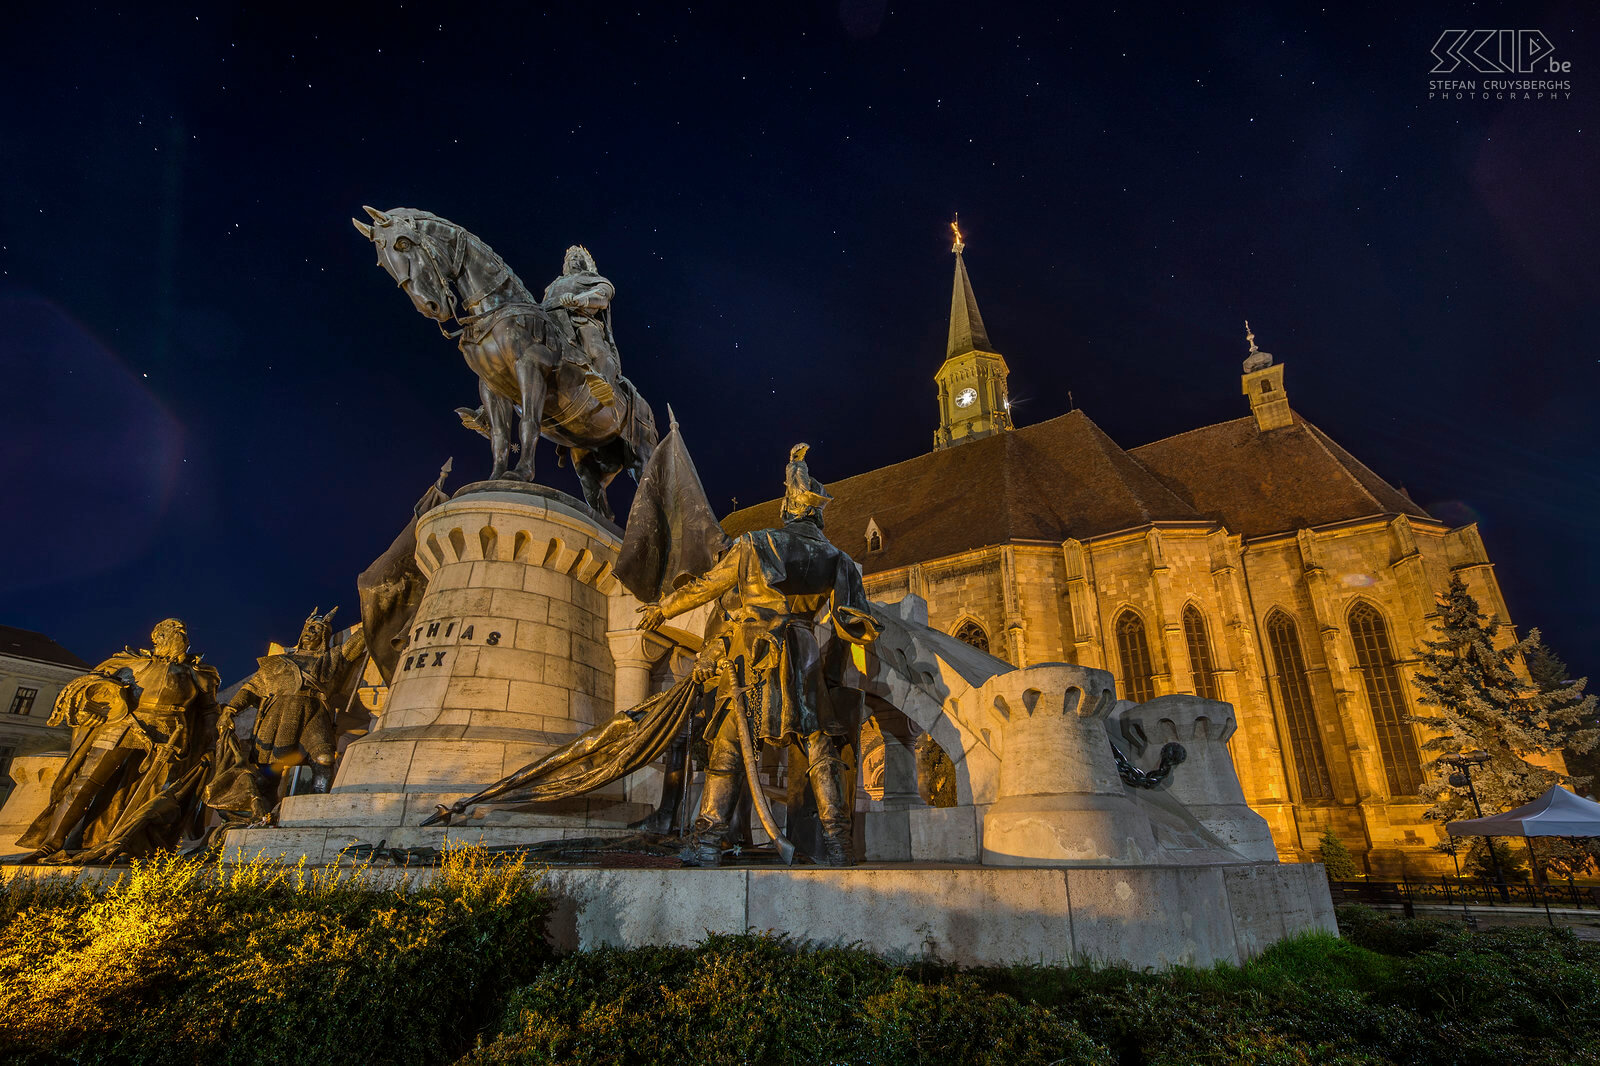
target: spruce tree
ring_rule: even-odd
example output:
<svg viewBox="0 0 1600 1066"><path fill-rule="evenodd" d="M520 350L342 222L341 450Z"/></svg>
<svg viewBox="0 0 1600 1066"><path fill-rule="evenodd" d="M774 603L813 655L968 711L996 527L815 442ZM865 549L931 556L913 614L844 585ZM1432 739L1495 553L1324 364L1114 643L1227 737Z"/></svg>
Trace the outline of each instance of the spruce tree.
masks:
<svg viewBox="0 0 1600 1066"><path fill-rule="evenodd" d="M1576 706L1578 713L1585 717L1581 727L1590 728L1600 725L1595 716L1593 696L1584 701L1583 691L1588 678L1571 679L1567 664L1552 650L1541 642L1530 648L1525 658L1530 678L1541 692L1550 694L1558 700L1564 697ZM1564 753L1569 771L1575 784L1591 796L1600 774L1600 744L1584 752L1568 747ZM1582 709L1588 707L1587 713Z"/></svg>
<svg viewBox="0 0 1600 1066"><path fill-rule="evenodd" d="M1441 761L1466 751L1482 750L1490 756L1488 763L1472 769L1472 781L1486 816L1531 801L1552 785L1572 781L1567 776L1529 761L1529 757L1554 755L1566 749L1585 753L1595 748L1600 732L1592 727L1596 697L1583 695L1586 678L1547 689L1528 677L1529 660L1545 667L1546 650L1536 628L1523 639L1499 648L1494 643L1499 620L1486 621L1459 575L1454 575L1439 602L1440 615L1435 624L1437 639L1427 640L1415 680L1421 692L1417 702L1427 710L1409 719L1425 727L1430 737L1421 746L1433 759L1424 795L1433 802L1428 817L1449 821L1477 816L1465 790L1447 785L1452 768Z"/></svg>
<svg viewBox="0 0 1600 1066"><path fill-rule="evenodd" d="M1327 878L1331 881L1349 881L1359 876L1360 870L1355 860L1331 827L1326 829L1320 840L1321 857Z"/></svg>

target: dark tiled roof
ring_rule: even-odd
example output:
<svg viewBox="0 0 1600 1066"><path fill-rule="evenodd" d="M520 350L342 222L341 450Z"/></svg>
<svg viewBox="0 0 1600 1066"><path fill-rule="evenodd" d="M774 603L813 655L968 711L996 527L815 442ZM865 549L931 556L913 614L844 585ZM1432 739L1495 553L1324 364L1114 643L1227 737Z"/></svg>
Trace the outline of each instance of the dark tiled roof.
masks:
<svg viewBox="0 0 1600 1066"><path fill-rule="evenodd" d="M1205 427L1129 450L1131 455L1204 516L1221 522L1233 533L1253 537L1381 514L1405 514L1429 519L1429 514L1332 441L1328 436L1295 413L1293 424L1261 434L1253 416Z"/></svg>
<svg viewBox="0 0 1600 1066"><path fill-rule="evenodd" d="M935 452L825 485L835 499L826 510L827 535L872 574L983 547L1017 541L1062 542L1139 526L1154 520L1199 520L1201 516L1107 437L1083 412L1076 411L1045 422ZM722 525L732 535L780 524L778 499L729 514ZM882 551L868 554L865 541L868 519L875 520L885 539ZM828 462L826 454L813 453L813 472Z"/></svg>
<svg viewBox="0 0 1600 1066"><path fill-rule="evenodd" d="M88 670L88 664L47 636L36 632L0 625L0 655L5 655Z"/></svg>

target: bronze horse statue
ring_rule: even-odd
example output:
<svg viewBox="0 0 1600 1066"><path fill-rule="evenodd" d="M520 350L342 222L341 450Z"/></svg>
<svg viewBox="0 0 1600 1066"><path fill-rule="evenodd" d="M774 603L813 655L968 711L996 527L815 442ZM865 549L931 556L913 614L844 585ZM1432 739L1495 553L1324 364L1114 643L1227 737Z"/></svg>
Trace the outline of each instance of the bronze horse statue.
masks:
<svg viewBox="0 0 1600 1066"><path fill-rule="evenodd" d="M459 350L480 381L481 411L458 410L465 424L490 438L494 464L491 479L534 480L535 448L541 434L570 455L589 507L607 520L615 520L604 491L617 474L626 469L637 479L659 439L650 407L626 378L603 379L579 344L576 332L537 300L504 261L485 242L461 226L425 211L399 207L386 212L364 207L373 222L351 221L377 248L377 261L395 280L421 314L436 321L446 338L459 338ZM520 462L510 469L512 417L520 416ZM444 323L454 320L460 327L456 332L445 331Z"/></svg>

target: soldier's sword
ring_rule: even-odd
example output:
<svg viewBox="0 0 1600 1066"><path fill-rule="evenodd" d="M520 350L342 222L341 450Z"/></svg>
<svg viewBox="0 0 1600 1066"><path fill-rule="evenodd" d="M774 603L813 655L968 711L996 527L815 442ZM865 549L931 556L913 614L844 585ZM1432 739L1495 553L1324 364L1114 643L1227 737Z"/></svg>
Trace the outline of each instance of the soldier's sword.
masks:
<svg viewBox="0 0 1600 1066"><path fill-rule="evenodd" d="M768 834L786 865L793 865L796 848L778 828L768 799L759 780L754 741L747 715L748 701L742 691L739 695L738 705L728 710L736 717L742 756L748 785L751 793L752 802L763 828Z"/></svg>

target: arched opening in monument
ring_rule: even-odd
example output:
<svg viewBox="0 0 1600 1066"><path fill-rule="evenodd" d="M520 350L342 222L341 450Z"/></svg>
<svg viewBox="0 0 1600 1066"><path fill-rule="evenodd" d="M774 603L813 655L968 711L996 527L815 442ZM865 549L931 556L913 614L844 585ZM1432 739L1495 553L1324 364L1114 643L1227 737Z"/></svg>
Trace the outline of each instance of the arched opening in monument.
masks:
<svg viewBox="0 0 1600 1066"><path fill-rule="evenodd" d="M1394 796L1415 796L1420 791L1423 781L1418 747L1413 730L1406 720L1408 712L1391 648L1385 621L1376 608L1362 600L1349 611L1349 626L1359 671L1362 676L1390 792Z"/></svg>
<svg viewBox="0 0 1600 1066"><path fill-rule="evenodd" d="M1304 659L1294 621L1283 610L1275 608L1266 619L1266 629L1278 695L1289 737L1292 760L1291 776L1297 781L1302 801L1325 801L1333 797L1330 773L1322 744Z"/></svg>
<svg viewBox="0 0 1600 1066"><path fill-rule="evenodd" d="M922 733L917 738L914 749L916 759L918 790L920 796L929 807L948 808L957 806L955 771L953 762L943 748L928 733Z"/></svg>
<svg viewBox="0 0 1600 1066"><path fill-rule="evenodd" d="M1154 697L1153 671L1148 643L1143 620L1129 607L1118 616L1115 627L1122 677L1122 697L1136 703L1146 702Z"/></svg>
<svg viewBox="0 0 1600 1066"><path fill-rule="evenodd" d="M1190 603L1182 613L1182 623L1189 655L1195 694L1209 700L1221 699L1210 642L1204 618L1196 606Z"/></svg>
<svg viewBox="0 0 1600 1066"><path fill-rule="evenodd" d="M869 698L867 709L872 713L863 722L860 747L861 787L867 799L890 809L919 806L954 807L957 803L956 768L947 752L924 730L904 713L881 701Z"/></svg>

